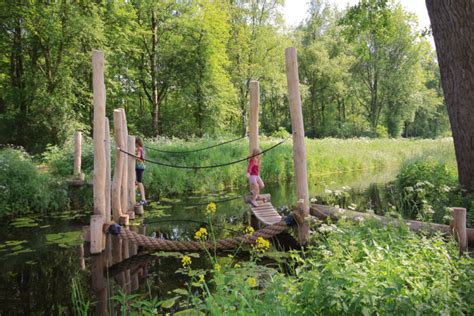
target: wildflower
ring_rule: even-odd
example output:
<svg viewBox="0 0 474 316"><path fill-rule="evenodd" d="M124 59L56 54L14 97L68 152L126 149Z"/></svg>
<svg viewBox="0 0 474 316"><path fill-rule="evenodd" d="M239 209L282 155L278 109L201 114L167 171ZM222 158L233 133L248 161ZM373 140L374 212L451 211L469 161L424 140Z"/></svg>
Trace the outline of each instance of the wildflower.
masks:
<svg viewBox="0 0 474 316"><path fill-rule="evenodd" d="M197 240L203 240L207 239L208 233L206 229L207 228L200 228L195 234L194 238Z"/></svg>
<svg viewBox="0 0 474 316"><path fill-rule="evenodd" d="M198 283L204 283L205 282L205 278L203 274L200 274L199 277Z"/></svg>
<svg viewBox="0 0 474 316"><path fill-rule="evenodd" d="M192 261L190 257L186 255L182 259L182 264L183 268L187 268L191 266Z"/></svg>
<svg viewBox="0 0 474 316"><path fill-rule="evenodd" d="M250 226L249 226L244 230L244 234L248 235L252 235L254 231L254 228Z"/></svg>
<svg viewBox="0 0 474 316"><path fill-rule="evenodd" d="M236 269L241 268L241 265L237 263L234 265L235 270Z"/></svg>
<svg viewBox="0 0 474 316"><path fill-rule="evenodd" d="M213 202L212 202L208 204L206 208L206 213L207 215L211 215L215 213L217 208L215 203Z"/></svg>
<svg viewBox="0 0 474 316"><path fill-rule="evenodd" d="M254 249L259 252L263 252L262 253L269 249L270 245L269 241L260 236L260 237L257 238L255 242Z"/></svg>
<svg viewBox="0 0 474 316"><path fill-rule="evenodd" d="M214 270L218 272L221 270L221 265L217 263L214 265Z"/></svg>
<svg viewBox="0 0 474 316"><path fill-rule="evenodd" d="M231 254L228 254L228 258L232 259L235 257Z"/></svg>
<svg viewBox="0 0 474 316"><path fill-rule="evenodd" d="M332 232L337 230L337 228L334 224L326 225L328 224L323 224L318 228L319 232L323 233L328 232Z"/></svg>
<svg viewBox="0 0 474 316"><path fill-rule="evenodd" d="M246 281L247 285L251 287L256 287L257 285L257 280L255 278L251 277L249 277Z"/></svg>
<svg viewBox="0 0 474 316"><path fill-rule="evenodd" d="M318 201L317 198L311 198L310 201L312 203L316 203Z"/></svg>

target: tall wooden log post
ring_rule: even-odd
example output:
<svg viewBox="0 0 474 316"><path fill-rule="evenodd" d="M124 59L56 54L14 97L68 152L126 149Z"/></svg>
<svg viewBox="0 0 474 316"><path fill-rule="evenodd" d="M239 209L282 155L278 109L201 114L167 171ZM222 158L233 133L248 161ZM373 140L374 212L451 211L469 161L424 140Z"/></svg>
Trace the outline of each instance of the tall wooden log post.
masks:
<svg viewBox="0 0 474 316"><path fill-rule="evenodd" d="M452 208L453 214L452 228L452 232L456 241L458 242L460 251L461 254L465 252L467 248L468 242L466 224L467 219L466 218L467 214L465 208Z"/></svg>
<svg viewBox="0 0 474 316"><path fill-rule="evenodd" d="M106 174L105 193L106 197L105 198L105 219L108 223L112 219L111 214L111 154L110 131L110 127L109 120L106 116L105 121L105 147L106 169Z"/></svg>
<svg viewBox="0 0 474 316"><path fill-rule="evenodd" d="M306 243L309 228L304 219L309 213L309 199L307 173L306 152L304 136L304 128L302 111L301 98L299 88L299 81L297 57L296 50L293 46L285 50L288 93L292 126L293 140L293 153L295 174L296 188L297 205L299 232L299 240L300 244Z"/></svg>
<svg viewBox="0 0 474 316"><path fill-rule="evenodd" d="M118 149L124 149L127 147L123 145L122 130L122 113L119 109L115 109L113 114L114 120L115 143L117 148L116 153L115 165L114 170L114 175L112 183L112 199L111 204L112 206L113 220L118 223L123 213L122 211L121 198L121 190L123 170L123 162L125 158L125 154Z"/></svg>
<svg viewBox="0 0 474 316"><path fill-rule="evenodd" d="M135 179L136 175L135 170L135 161L136 159L132 156L128 156L127 162L128 170L128 181L127 186L128 206L127 204L129 218L134 220L135 216L135 206L136 202L135 187ZM128 152L133 153L135 152L135 136L128 136Z"/></svg>
<svg viewBox="0 0 474 316"><path fill-rule="evenodd" d="M259 109L260 96L259 81L250 81L250 101L249 124L249 150L252 155L253 150L259 147Z"/></svg>
<svg viewBox="0 0 474 316"><path fill-rule="evenodd" d="M124 158L122 162L122 174L121 193L121 197L122 215L120 220L120 224L128 225L128 221L129 217L128 212L128 165L129 155L124 154ZM121 117L122 119L122 135L123 149L128 152L128 130L127 125L126 114L124 109L120 109L122 113Z"/></svg>
<svg viewBox="0 0 474 316"><path fill-rule="evenodd" d="M81 180L83 181L85 177L84 173L81 172L82 149L82 132L78 131L75 132L74 143L74 170L73 174L76 179Z"/></svg>
<svg viewBox="0 0 474 316"><path fill-rule="evenodd" d="M91 217L90 233L91 237L91 254L99 254L104 248L104 236L102 228L105 220L105 209L106 205L105 198L105 189L106 177L105 170L106 164L104 142L105 137L104 133L105 111L105 95L104 72L104 57L103 52L94 50L92 54L93 74L93 93L94 115L94 127L93 131L94 147L94 164L93 187L93 195L94 213Z"/></svg>

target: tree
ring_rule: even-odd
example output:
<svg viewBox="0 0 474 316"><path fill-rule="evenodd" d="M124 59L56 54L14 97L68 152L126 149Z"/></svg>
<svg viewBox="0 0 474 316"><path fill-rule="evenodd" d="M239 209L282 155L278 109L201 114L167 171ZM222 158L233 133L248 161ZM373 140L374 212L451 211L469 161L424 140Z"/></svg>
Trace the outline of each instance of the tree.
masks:
<svg viewBox="0 0 474 316"><path fill-rule="evenodd" d="M474 34L474 3L470 0L446 1L426 0L426 4L431 21L433 37L434 37L440 70L442 85L448 110L452 131L458 168L459 181L461 186L470 192L474 192L474 112L473 108L474 102L474 46L473 42Z"/></svg>

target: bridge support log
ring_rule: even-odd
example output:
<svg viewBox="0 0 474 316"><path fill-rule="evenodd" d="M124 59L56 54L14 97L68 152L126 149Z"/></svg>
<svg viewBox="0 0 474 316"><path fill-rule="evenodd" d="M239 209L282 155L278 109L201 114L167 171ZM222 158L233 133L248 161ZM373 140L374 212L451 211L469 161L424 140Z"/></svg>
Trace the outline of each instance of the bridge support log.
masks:
<svg viewBox="0 0 474 316"><path fill-rule="evenodd" d="M452 228L452 233L456 241L458 242L460 251L461 254L465 252L467 248L468 242L467 236L466 219L466 208L459 208L455 207L451 209L453 213Z"/></svg>
<svg viewBox="0 0 474 316"><path fill-rule="evenodd" d="M93 132L94 146L94 164L93 187L93 192L94 216L91 217L91 254L97 254L103 251L105 246L103 240L104 234L101 226L97 225L97 221L101 220L103 225L105 217L105 209L106 205L105 198L105 187L106 179L105 166L106 168L104 141L105 137L105 129L104 125L105 119L105 95L104 72L104 57L103 52L95 50L92 53L93 79L94 128Z"/></svg>
<svg viewBox="0 0 474 316"><path fill-rule="evenodd" d="M304 127L300 93L299 88L299 84L298 67L296 49L293 47L289 47L285 51L287 79L289 104L292 125L293 143L293 154L295 174L296 189L298 220L298 224L299 244L306 244L309 229L308 224L303 220L309 213L309 199L307 173L306 154L304 135Z"/></svg>
<svg viewBox="0 0 474 316"><path fill-rule="evenodd" d="M128 214L130 219L135 219L135 206L136 202L135 189L135 176L136 178L135 169L135 158L131 156L127 156L128 178L127 188L128 204L127 206L128 210ZM131 153L135 153L135 137L129 135L127 140L128 144L128 148L127 151Z"/></svg>
<svg viewBox="0 0 474 316"><path fill-rule="evenodd" d="M111 214L111 153L110 132L110 128L109 119L105 116L105 157L106 167L105 174L106 172L105 191L105 216L106 222L110 222L112 217Z"/></svg>
<svg viewBox="0 0 474 316"><path fill-rule="evenodd" d="M73 174L75 178L75 179L79 180L84 181L85 177L84 173L81 172L82 147L82 132L78 131L75 132L74 143L74 170Z"/></svg>
<svg viewBox="0 0 474 316"><path fill-rule="evenodd" d="M128 181L128 163L130 156L123 154L124 158L122 161L122 174L121 191L120 195L121 199L122 215L129 215L128 212ZM128 151L128 130L127 125L126 114L124 109L120 109L121 113L122 134L123 150Z"/></svg>
<svg viewBox="0 0 474 316"><path fill-rule="evenodd" d="M252 80L250 83L250 101L249 124L249 149L251 155L253 150L259 147L259 109L260 95L259 82Z"/></svg>
<svg viewBox="0 0 474 316"><path fill-rule="evenodd" d="M114 221L118 222L122 214L121 195L121 188L123 172L123 162L125 158L125 154L118 149L122 148L125 149L122 136L123 133L122 128L122 113L120 109L115 109L113 114L114 122L115 141L117 149L116 151L115 168L114 177L112 183L112 201L111 201L113 216Z"/></svg>

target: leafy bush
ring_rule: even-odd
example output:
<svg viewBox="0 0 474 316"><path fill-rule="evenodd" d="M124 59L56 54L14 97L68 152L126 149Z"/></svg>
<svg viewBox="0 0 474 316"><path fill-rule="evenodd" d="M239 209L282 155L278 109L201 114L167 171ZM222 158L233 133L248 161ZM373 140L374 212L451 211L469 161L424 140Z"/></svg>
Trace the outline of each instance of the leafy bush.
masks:
<svg viewBox="0 0 474 316"><path fill-rule="evenodd" d="M203 309L214 315L223 315L230 310L236 315L363 315L381 314L385 315L446 314L455 315L472 314L474 310L474 261L466 257L459 258L458 250L454 242L445 242L442 237L437 235L429 237L412 233L405 227L381 227L376 223L342 223L337 225L322 225L313 232L310 246L302 253L293 252L286 269L291 275L286 275L274 270L257 269L250 264L245 264L240 268L233 268L234 272L225 270L219 271L209 283L216 287L212 294L205 295Z"/></svg>
<svg viewBox="0 0 474 316"><path fill-rule="evenodd" d="M48 174L39 172L29 156L24 152L19 150L7 148L0 150L0 216L23 213L30 210L35 211L57 210L63 207L67 206L67 192L61 187L59 183L53 181Z"/></svg>
<svg viewBox="0 0 474 316"><path fill-rule="evenodd" d="M74 157L74 141L71 137L62 147L54 146L48 146L46 150L43 154L43 161L49 166L49 171L52 175L64 177L69 177L73 175ZM94 158L93 143L91 139L83 136L82 141L82 149L81 170L86 174L92 174Z"/></svg>

